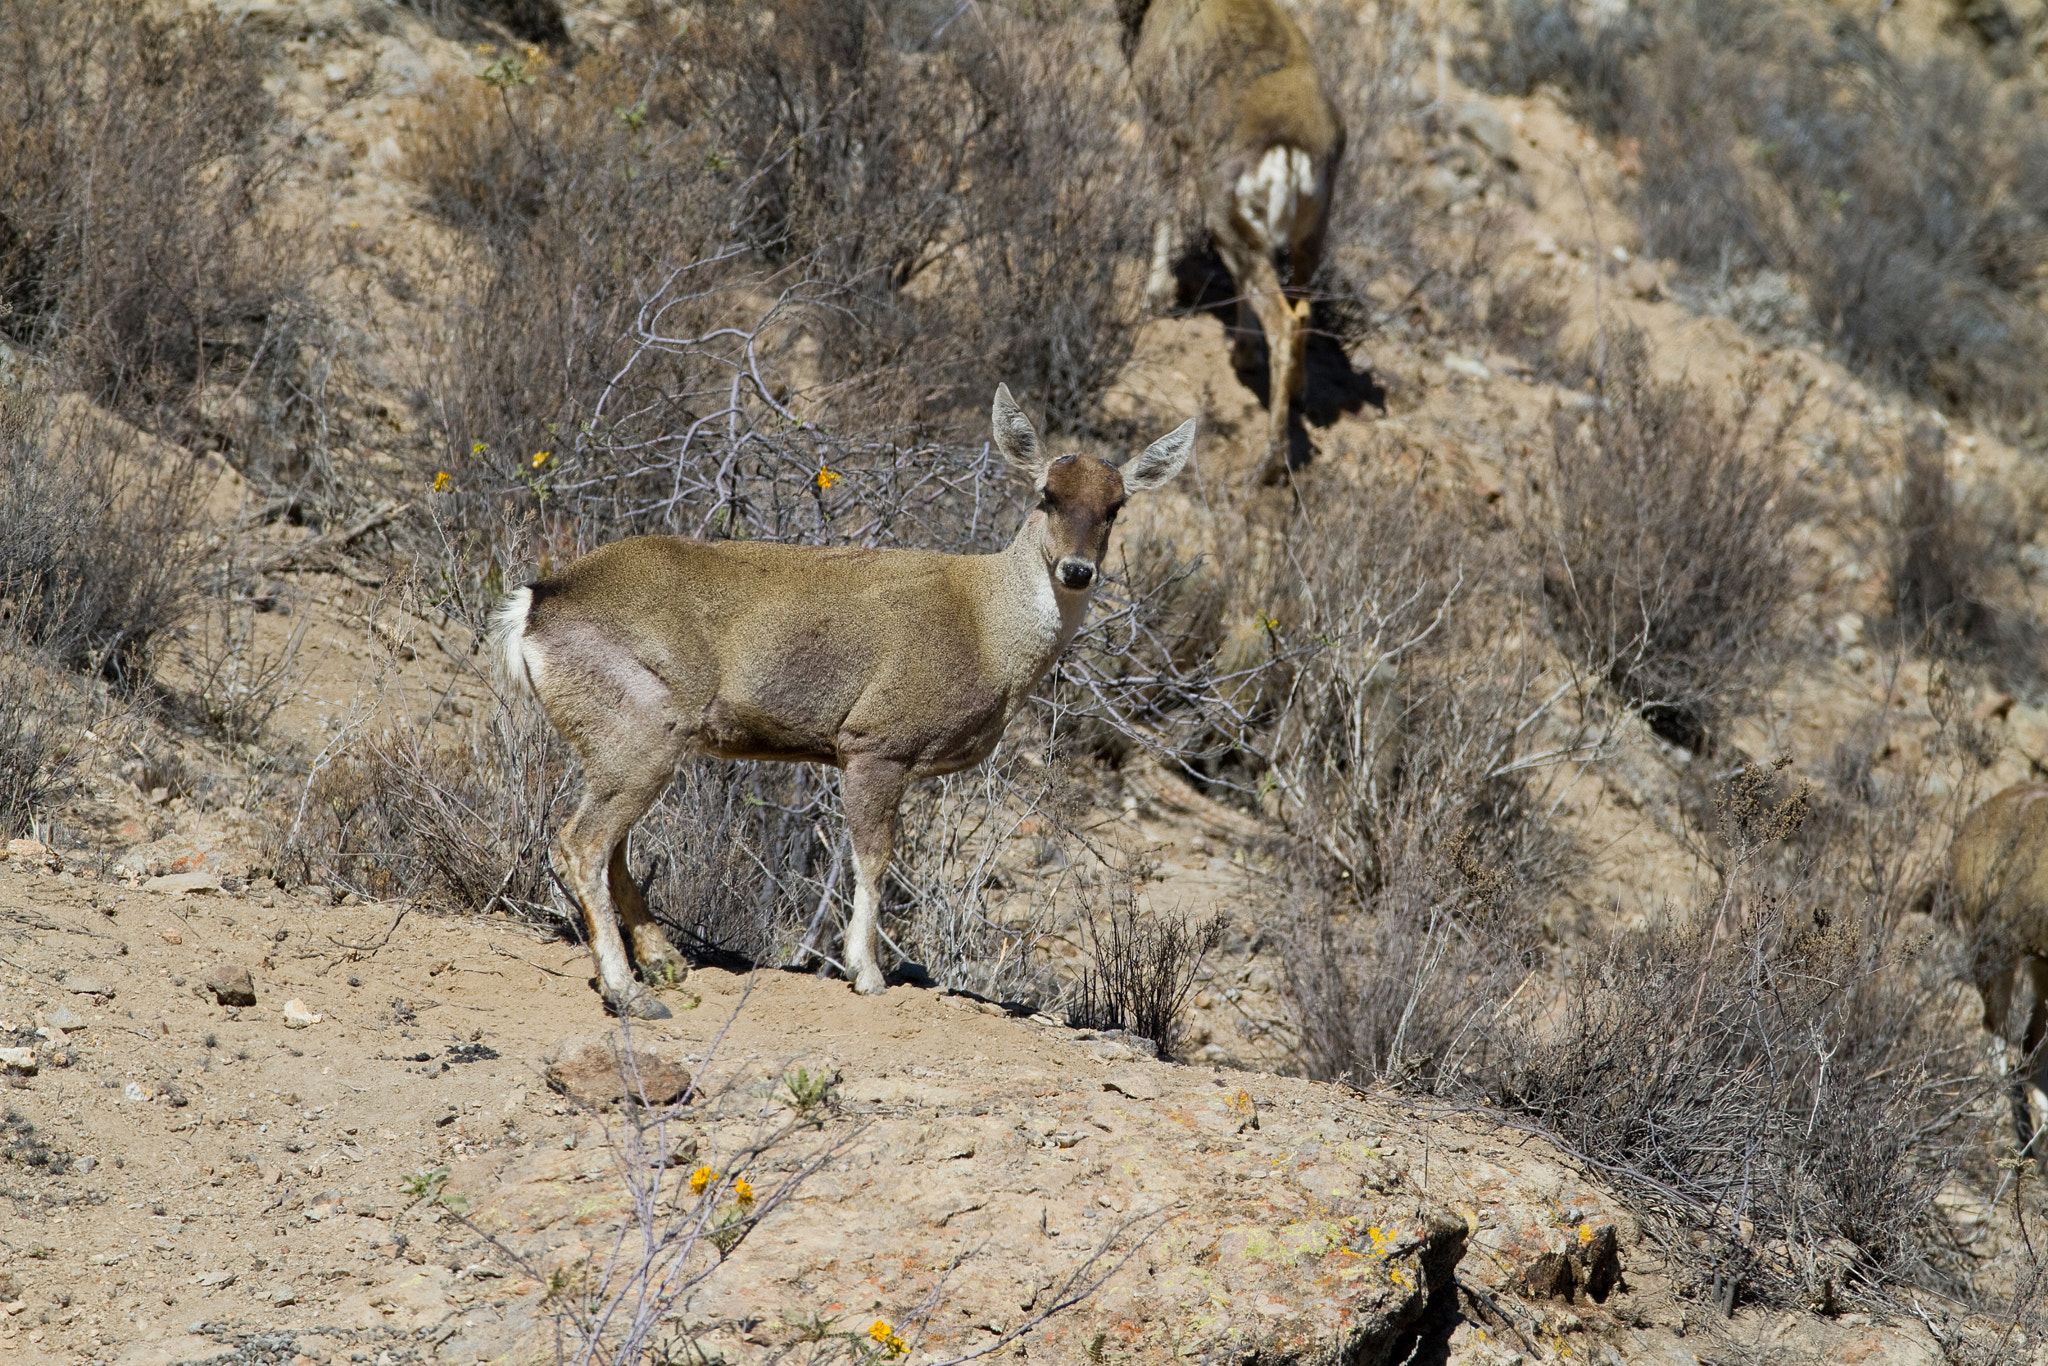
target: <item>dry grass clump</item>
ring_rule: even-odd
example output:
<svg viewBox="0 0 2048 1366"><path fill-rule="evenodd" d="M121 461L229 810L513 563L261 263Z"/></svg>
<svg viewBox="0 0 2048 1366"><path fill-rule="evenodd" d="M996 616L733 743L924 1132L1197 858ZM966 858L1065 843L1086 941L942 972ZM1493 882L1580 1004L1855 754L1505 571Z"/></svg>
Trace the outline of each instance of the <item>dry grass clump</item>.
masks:
<svg viewBox="0 0 2048 1366"><path fill-rule="evenodd" d="M2048 323L2038 306L2048 255L2048 143L2019 83L1995 84L1987 71L1946 55L1894 54L1862 21L1835 15L1823 33L1793 10L1771 10L1753 0L1693 0L1587 28L1564 5L1515 0L1493 8L1483 28L1479 76L1521 93L1544 81L1558 84L1575 112L1636 145L1643 173L1633 199L1646 250L1721 279L1774 269L1795 280L1820 330L1849 360L1932 402L2030 428L2042 410L2037 376L2048 363Z"/></svg>
<svg viewBox="0 0 2048 1366"><path fill-rule="evenodd" d="M287 249L260 219L279 162L262 147L273 106L261 88L262 56L251 36L207 12L160 13L138 6L69 4L59 0L3 0L0 17L0 167L0 337L57 358L64 376L102 403L164 432L231 450L244 467L282 459L303 393L301 347L315 321L303 297L306 253Z"/></svg>
<svg viewBox="0 0 2048 1366"><path fill-rule="evenodd" d="M784 7L768 25L750 5L701 6L685 26L650 15L630 44L568 70L506 58L444 95L412 137L411 168L446 217L471 231L481 251L475 296L451 309L452 370L440 403L458 482L478 442L494 456L480 472L502 486L540 449L592 476L656 484L704 458L705 441L755 435L785 445L813 421L854 436L950 433L1002 377L1056 429L1100 424L1095 402L1128 357L1138 302L1115 276L1144 238L1145 198L1130 178L1138 159L1117 141L1111 79L1089 61L1079 30L974 11L954 21L911 2L857 7L820 3ZM693 522L717 507L662 510Z"/></svg>
<svg viewBox="0 0 2048 1366"><path fill-rule="evenodd" d="M1801 512L1786 458L1785 433L1799 410L1794 400L1769 421L1761 410L1762 377L1750 375L1727 413L1717 397L1686 381L1661 381L1650 373L1645 339L1631 331L1614 339L1590 408L1553 412L1552 518L1542 530L1545 595L1559 640L1592 677L1604 680L1663 737L1691 751L1705 748L1718 721L1771 680L1788 663L1791 604L1799 585L1790 533Z"/></svg>
<svg viewBox="0 0 2048 1366"><path fill-rule="evenodd" d="M1891 631L1912 648L1986 669L2008 689L2029 689L2038 675L2043 634L2018 577L2013 548L2026 537L2013 523L2005 490L1994 485L1959 491L1950 473L1948 436L1935 423L1916 424L1901 441L1902 473L1895 502L1882 512L1891 591Z"/></svg>
<svg viewBox="0 0 2048 1366"><path fill-rule="evenodd" d="M170 448L148 445L82 419L75 408L60 416L22 398L13 419L0 428L0 617L14 636L65 665L104 678L131 692L147 679L153 646L160 635L176 626L195 598L203 553L191 539L210 470Z"/></svg>
<svg viewBox="0 0 2048 1366"><path fill-rule="evenodd" d="M1867 890L1915 881L1913 844L1892 821L1899 799L1835 813L1823 827L1802 835L1813 793L1781 791L1769 767L1750 764L1724 789L1719 806L1725 850L1722 893L1690 917L1614 939L1552 1009L1535 1011L1529 1043L1503 1075L1503 1097L1591 1163L1652 1217L1651 1226L1699 1295L1726 1311L1748 1301L1826 1309L1877 1300L1900 1283L1951 1287L1964 1261L1933 1201L1945 1183L1968 1168L1996 1111L1972 1012L1961 1004L1951 963L1896 927L1902 899Z"/></svg>
<svg viewBox="0 0 2048 1366"><path fill-rule="evenodd" d="M1128 878L1145 876L1142 869L1113 869L1106 913L1099 916L1091 903L1081 914L1087 956L1066 1011L1066 1021L1073 1028L1131 1032L1153 1041L1162 1057L1171 1056L1182 1010L1206 958L1221 946L1229 921L1221 912L1196 920L1177 914L1146 914L1138 909Z"/></svg>
<svg viewBox="0 0 2048 1366"><path fill-rule="evenodd" d="M1256 749L1263 762L1252 788L1291 835L1296 853L1288 874L1286 989L1312 1075L1369 1077L1454 1092L1486 1065L1497 1015L1538 960L1540 914L1570 856L1542 814L1553 764L1577 750L1577 741L1553 737L1555 689L1545 680L1528 600L1501 539L1468 530L1425 489L1389 484L1325 493L1290 531L1285 576L1272 574L1263 625L1283 659L1255 681L1268 719Z"/></svg>

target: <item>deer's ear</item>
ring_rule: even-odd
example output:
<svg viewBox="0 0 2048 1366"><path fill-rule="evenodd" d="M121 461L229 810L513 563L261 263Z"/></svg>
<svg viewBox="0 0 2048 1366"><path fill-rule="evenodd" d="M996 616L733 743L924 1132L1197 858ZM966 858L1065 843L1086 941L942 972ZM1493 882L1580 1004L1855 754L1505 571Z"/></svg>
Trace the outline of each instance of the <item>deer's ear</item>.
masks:
<svg viewBox="0 0 2048 1366"><path fill-rule="evenodd" d="M1120 473L1127 493L1154 489L1168 482L1181 471L1192 453L1197 432L1197 420L1191 418L1166 436L1161 438L1121 467Z"/></svg>
<svg viewBox="0 0 2048 1366"><path fill-rule="evenodd" d="M994 398L992 416L993 437L996 448L1010 465L1036 479L1042 477L1048 462L1036 431L1013 399L1006 384L999 384Z"/></svg>

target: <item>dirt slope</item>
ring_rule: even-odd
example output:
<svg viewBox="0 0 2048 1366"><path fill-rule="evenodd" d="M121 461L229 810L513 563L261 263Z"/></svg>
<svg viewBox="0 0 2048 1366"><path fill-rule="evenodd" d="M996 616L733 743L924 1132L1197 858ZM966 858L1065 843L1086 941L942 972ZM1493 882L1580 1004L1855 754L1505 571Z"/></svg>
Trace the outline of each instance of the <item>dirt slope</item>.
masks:
<svg viewBox="0 0 2048 1366"><path fill-rule="evenodd" d="M1338 1342L1374 1362L1409 1332L1452 1361L1571 1360L1690 1363L1730 1333L1866 1362L1932 1360L1918 1326L1743 1317L1724 1325L1670 1296L1655 1254L1597 1184L1538 1139L1472 1118L1265 1073L1156 1062L1128 1045L970 999L902 985L870 1000L814 976L700 970L673 997L676 1019L634 1028L631 1046L698 1074L699 1094L669 1118L663 1150L755 1184L765 1217L679 1308L729 1360L765 1355L813 1313L857 1334L884 1318L927 1360L992 1346L1025 1359L1154 1361L1232 1346L1250 1360L1311 1360ZM35 1073L10 1072L0 1242L10 1286L0 1325L0 1361L49 1362L522 1360L551 1353L553 1319L629 1232L623 1118L551 1090L546 1063L607 1032L581 950L500 923L436 919L386 906L332 906L263 889L176 896L16 864L0 874L0 1036L35 1053ZM1624 1284L1599 1303L1526 1300L1513 1292L1539 1256L1592 1241L1614 1226ZM734 1173L730 1155L792 1117L777 1086L793 1067L840 1077L834 1100ZM444 1167L469 1224L410 1194L405 1179ZM201 985L222 967L249 967L257 1004L224 1008ZM1057 1302L1077 1271L1100 1291L1019 1337L1006 1337ZM320 1019L290 1028L289 1000Z"/></svg>

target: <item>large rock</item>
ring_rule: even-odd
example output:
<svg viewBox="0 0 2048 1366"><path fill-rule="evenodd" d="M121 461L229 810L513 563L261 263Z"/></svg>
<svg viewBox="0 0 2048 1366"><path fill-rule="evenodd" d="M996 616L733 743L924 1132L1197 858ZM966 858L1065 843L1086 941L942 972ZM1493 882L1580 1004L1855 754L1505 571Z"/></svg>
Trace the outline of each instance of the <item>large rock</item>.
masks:
<svg viewBox="0 0 2048 1366"><path fill-rule="evenodd" d="M256 1005L256 992L249 968L243 965L221 964L207 976L204 985L220 1005L239 1007Z"/></svg>
<svg viewBox="0 0 2048 1366"><path fill-rule="evenodd" d="M629 1097L648 1105L666 1105L680 1097L692 1081L690 1071L646 1050L623 1050L613 1038L600 1040L569 1039L559 1046L545 1073L547 1084L555 1091L584 1106L600 1108L617 1104Z"/></svg>

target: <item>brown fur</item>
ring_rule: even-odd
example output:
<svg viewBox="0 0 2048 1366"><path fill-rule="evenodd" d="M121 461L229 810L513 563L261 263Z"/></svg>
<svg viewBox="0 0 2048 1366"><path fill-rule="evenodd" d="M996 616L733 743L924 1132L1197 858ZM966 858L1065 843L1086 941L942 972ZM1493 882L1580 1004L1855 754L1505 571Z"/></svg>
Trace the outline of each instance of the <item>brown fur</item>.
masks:
<svg viewBox="0 0 2048 1366"><path fill-rule="evenodd" d="M643 975L678 976L682 964L631 883L625 857L627 835L690 753L842 767L857 870L856 915L848 934L847 965L864 993L884 987L873 949L874 923L900 801L908 783L981 762L1083 619L1125 491L1156 487L1177 473L1193 445L1191 421L1118 469L1086 455L1050 459L1005 388L999 388L994 413L997 446L1012 464L1034 476L1042 499L1005 553L978 556L638 536L606 546L513 596L500 622L507 670L529 682L552 723L582 757L587 791L558 841L566 879L580 903L607 998L617 1009L659 1018L667 1010L632 983L620 920Z"/></svg>
<svg viewBox="0 0 2048 1366"><path fill-rule="evenodd" d="M1205 228L1241 292L1235 339L1244 363L1256 327L1266 338L1269 366L1269 467L1284 468L1289 411L1305 392L1308 301L1304 296L1320 263L1335 175L1346 143L1346 131L1317 74L1312 51L1297 24L1271 0L1120 0L1133 80L1150 120L1197 186ZM1267 246L1243 216L1237 190L1241 177L1254 172L1273 148L1295 148L1309 157L1318 191L1318 205L1287 241Z"/></svg>
<svg viewBox="0 0 2048 1366"><path fill-rule="evenodd" d="M1971 940L1973 980L1983 999L1985 1029L2005 1038L2018 976L2024 971L2032 985L2033 1001L2018 1044L2031 1070L2041 1062L2038 1051L2048 1034L2048 784L2019 784L1993 795L1965 817L1950 846L1947 876L1948 898L1956 926ZM2015 1120L2025 1144L2030 1126L2023 1097L2015 1097Z"/></svg>

